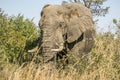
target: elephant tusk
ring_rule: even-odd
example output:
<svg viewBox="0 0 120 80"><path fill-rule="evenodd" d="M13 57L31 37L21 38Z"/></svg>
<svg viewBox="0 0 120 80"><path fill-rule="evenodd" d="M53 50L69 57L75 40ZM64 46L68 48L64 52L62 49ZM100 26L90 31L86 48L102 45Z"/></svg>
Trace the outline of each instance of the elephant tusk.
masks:
<svg viewBox="0 0 120 80"><path fill-rule="evenodd" d="M60 49L51 49L51 51L58 52L62 51L62 49L58 48Z"/></svg>
<svg viewBox="0 0 120 80"><path fill-rule="evenodd" d="M58 52L62 51L64 47L63 46L62 44L59 48L60 49L51 49L51 51Z"/></svg>
<svg viewBox="0 0 120 80"><path fill-rule="evenodd" d="M36 47L30 50L27 51L30 53L37 52L39 49L37 45Z"/></svg>

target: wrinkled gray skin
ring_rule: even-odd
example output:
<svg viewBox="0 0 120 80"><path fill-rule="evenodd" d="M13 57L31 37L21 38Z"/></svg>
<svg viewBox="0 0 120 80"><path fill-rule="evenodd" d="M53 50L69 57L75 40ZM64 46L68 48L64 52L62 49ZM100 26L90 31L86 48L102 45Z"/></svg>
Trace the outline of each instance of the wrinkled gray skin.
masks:
<svg viewBox="0 0 120 80"><path fill-rule="evenodd" d="M38 50L41 46L43 50L43 54L44 62L48 62L50 60L58 53L64 50L68 53L70 53L69 52L78 57L80 57L82 53L88 53L90 51L94 44L95 30L94 25L92 20L92 16L90 10L81 4L73 3L65 3L67 4L59 5L48 5L44 6L44 7L41 13L41 18L39 22L39 24L42 34L42 41L40 41L37 47L33 49L28 51L29 52L34 52Z"/></svg>

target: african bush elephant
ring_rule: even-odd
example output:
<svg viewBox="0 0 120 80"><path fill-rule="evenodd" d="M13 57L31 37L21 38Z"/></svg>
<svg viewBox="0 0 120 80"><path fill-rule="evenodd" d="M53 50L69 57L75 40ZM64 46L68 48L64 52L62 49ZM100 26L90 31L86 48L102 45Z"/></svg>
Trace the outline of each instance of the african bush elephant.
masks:
<svg viewBox="0 0 120 80"><path fill-rule="evenodd" d="M95 30L92 18L92 14L91 14L90 10L81 4L75 3L65 3L67 4L59 5L48 5L44 6L42 11L41 14L41 18L39 22L40 30L41 28L42 39L39 43L37 47L33 49L28 51L29 52L33 52L39 50L40 46L42 48L43 52L44 63L45 62L47 62L53 58L56 54L57 53L64 51L73 53L74 56L74 53L78 55L75 56L79 56L84 52L89 52L93 46L94 44Z"/></svg>

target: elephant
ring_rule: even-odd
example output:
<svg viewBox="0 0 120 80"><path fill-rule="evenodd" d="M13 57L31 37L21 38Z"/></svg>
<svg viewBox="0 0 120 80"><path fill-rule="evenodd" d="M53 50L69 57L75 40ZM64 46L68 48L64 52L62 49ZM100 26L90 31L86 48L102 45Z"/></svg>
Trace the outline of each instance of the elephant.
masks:
<svg viewBox="0 0 120 80"><path fill-rule="evenodd" d="M27 51L29 52L33 52L38 51L41 49L42 49L43 57L43 61L46 62L50 61L51 60L58 54L62 52L66 53L65 54L69 53L69 52L78 57L80 57L82 53L86 53L90 52L90 51L94 45L95 39L95 35L96 33L94 23L93 23L91 11L83 5L79 3L64 3L66 4L58 5L51 5L49 4L44 6L41 12L41 18L38 23L41 30L41 32L42 36L40 41L38 43L37 47L34 48L34 49Z"/></svg>

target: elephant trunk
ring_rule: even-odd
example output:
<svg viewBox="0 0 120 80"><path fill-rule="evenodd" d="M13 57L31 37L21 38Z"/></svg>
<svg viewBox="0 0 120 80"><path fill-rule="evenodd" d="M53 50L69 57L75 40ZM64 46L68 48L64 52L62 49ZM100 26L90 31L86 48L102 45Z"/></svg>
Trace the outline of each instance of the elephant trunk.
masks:
<svg viewBox="0 0 120 80"><path fill-rule="evenodd" d="M41 26L43 33L42 43L42 47L43 61L44 63L50 61L54 56L55 54L56 53L51 51L53 43L52 39L53 31L52 33L52 28L49 26Z"/></svg>
<svg viewBox="0 0 120 80"><path fill-rule="evenodd" d="M64 40L63 39L62 32L61 28L58 27L57 29L53 27L59 26L55 24L54 26L54 24L52 25L42 26L43 33L42 44L43 52L43 56L44 62L49 62L47 61L53 60L57 53L58 53L63 50L64 46Z"/></svg>

